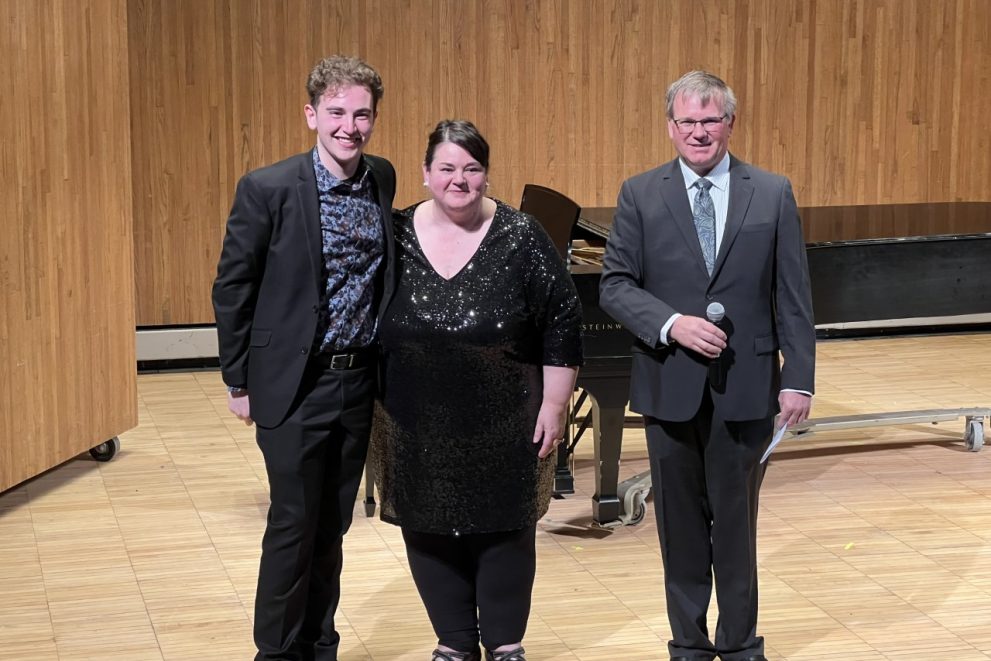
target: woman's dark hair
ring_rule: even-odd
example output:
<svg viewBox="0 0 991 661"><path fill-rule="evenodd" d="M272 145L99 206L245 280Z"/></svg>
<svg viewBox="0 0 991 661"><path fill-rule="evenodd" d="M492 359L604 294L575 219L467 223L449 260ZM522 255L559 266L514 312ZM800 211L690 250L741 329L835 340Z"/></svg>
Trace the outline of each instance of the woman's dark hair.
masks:
<svg viewBox="0 0 991 661"><path fill-rule="evenodd" d="M432 165L436 149L443 143L451 143L460 147L470 154L486 171L489 167L489 145L479 131L469 120L441 120L429 136L424 162L428 168Z"/></svg>

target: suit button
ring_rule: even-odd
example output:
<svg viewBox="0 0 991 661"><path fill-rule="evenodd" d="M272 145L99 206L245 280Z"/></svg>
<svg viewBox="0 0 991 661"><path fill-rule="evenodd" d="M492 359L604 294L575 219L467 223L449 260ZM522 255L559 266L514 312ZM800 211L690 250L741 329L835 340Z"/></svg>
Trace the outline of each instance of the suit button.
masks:
<svg viewBox="0 0 991 661"><path fill-rule="evenodd" d="M301 347L300 352L302 354L306 354L307 352L307 348L305 347Z"/></svg>

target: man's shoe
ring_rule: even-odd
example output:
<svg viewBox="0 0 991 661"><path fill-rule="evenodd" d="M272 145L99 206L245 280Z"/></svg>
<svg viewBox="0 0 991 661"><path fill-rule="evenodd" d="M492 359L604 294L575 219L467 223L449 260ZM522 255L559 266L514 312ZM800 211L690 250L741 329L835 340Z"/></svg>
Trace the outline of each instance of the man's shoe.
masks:
<svg viewBox="0 0 991 661"><path fill-rule="evenodd" d="M743 661L768 661L766 657L762 655L756 655L754 656L748 657Z"/></svg>

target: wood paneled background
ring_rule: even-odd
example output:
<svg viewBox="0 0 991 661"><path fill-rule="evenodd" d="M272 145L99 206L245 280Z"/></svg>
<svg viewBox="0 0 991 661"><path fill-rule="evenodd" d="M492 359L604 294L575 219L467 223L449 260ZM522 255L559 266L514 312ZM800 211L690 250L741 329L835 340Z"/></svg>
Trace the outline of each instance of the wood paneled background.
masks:
<svg viewBox="0 0 991 661"><path fill-rule="evenodd" d="M0 182L4 208L3 237L0 241L0 491L137 425L134 318L134 280L126 14L125 0L1 0L0 5L0 52L3 62L0 92Z"/></svg>
<svg viewBox="0 0 991 661"><path fill-rule="evenodd" d="M673 157L664 122L663 93L668 83L689 68L706 68L721 74L736 91L740 106L731 148L739 157L792 177L800 205L813 207L991 201L991 135L983 125L991 99L991 2L980 0L404 0L128 0L128 20L138 325L212 323L209 290L235 181L243 172L310 147L314 140L304 124L305 79L313 63L326 53L345 52L365 56L381 73L387 88L370 150L393 160L400 178L397 206L421 198L419 166L428 131L442 117L466 117L476 122L492 144L492 194L515 204L528 181L555 187L585 206L612 206L622 179Z"/></svg>

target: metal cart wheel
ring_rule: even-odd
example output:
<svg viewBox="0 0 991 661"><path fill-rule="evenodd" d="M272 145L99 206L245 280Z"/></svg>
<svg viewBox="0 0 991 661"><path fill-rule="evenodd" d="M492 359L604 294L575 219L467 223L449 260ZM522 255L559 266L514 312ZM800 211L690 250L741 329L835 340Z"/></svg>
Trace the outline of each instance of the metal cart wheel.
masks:
<svg viewBox="0 0 991 661"><path fill-rule="evenodd" d="M109 461L120 451L120 442L117 436L110 439L90 449L90 454L96 461L105 462Z"/></svg>
<svg viewBox="0 0 991 661"><path fill-rule="evenodd" d="M647 508L646 504L646 500L650 487L629 492L624 499L624 513L619 517L623 525L632 526L638 525L644 520Z"/></svg>
<svg viewBox="0 0 991 661"><path fill-rule="evenodd" d="M978 452L983 447L984 441L984 434L983 421L979 419L968 418L966 421L966 427L964 437L966 448L973 452Z"/></svg>

